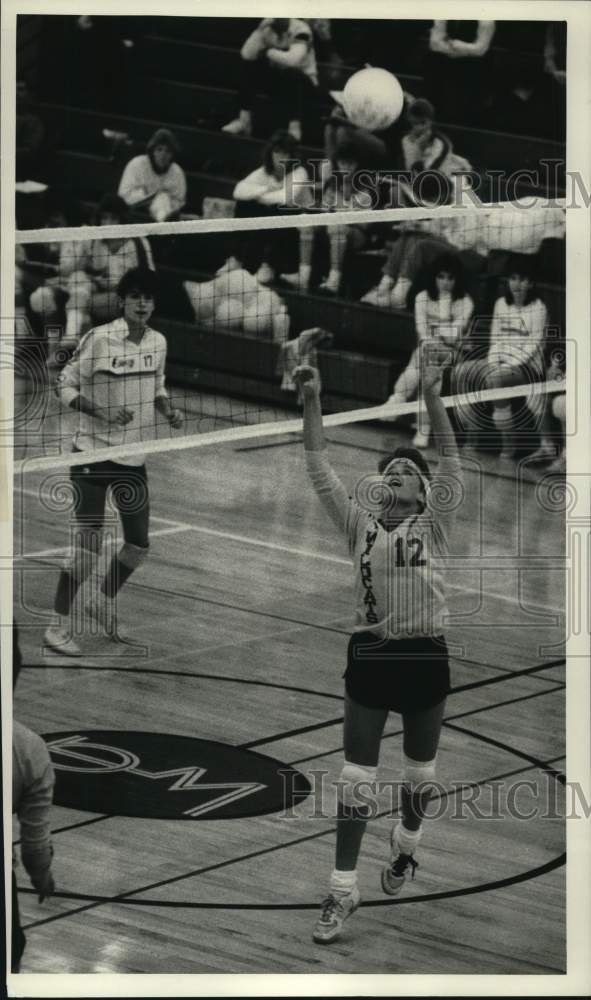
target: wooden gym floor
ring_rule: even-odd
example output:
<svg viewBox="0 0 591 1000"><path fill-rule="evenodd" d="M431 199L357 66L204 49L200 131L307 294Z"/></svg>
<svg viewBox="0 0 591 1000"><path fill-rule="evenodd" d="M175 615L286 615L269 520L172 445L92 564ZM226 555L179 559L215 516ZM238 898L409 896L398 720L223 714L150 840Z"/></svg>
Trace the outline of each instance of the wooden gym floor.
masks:
<svg viewBox="0 0 591 1000"><path fill-rule="evenodd" d="M481 474L476 460L466 460L467 497L457 521L448 636L453 649L452 684L438 761L439 815L426 827L416 876L393 901L382 894L379 881L391 825L386 798L368 828L359 867L363 904L331 947L314 946L310 934L333 862L334 819L310 815L310 798L299 803L290 819L277 813L233 819L148 819L86 811L82 785L79 808L53 807L56 895L41 906L18 868L19 898L28 944L21 971L45 973L556 973L565 971L565 891L563 798L564 732L564 518L534 482L503 474L492 459ZM42 651L42 634L49 620L59 561L68 547L69 515L54 490L61 474L29 474L15 483L15 600L25 664L15 696L15 717L43 734L80 730L125 730L178 735L248 748L309 774L322 769L335 781L341 769L342 674L351 619L350 573L344 545L306 481L299 440L283 438L154 455L148 462L152 501L152 555L121 593L120 612L124 629L147 655L131 655L132 647L88 638L80 662ZM331 459L347 484L369 469L397 437L392 430L360 425L330 430ZM396 779L402 751L399 718L391 715L384 739L379 777ZM510 815L509 800L523 779L516 803L529 819ZM471 784L481 815L469 807Z"/></svg>

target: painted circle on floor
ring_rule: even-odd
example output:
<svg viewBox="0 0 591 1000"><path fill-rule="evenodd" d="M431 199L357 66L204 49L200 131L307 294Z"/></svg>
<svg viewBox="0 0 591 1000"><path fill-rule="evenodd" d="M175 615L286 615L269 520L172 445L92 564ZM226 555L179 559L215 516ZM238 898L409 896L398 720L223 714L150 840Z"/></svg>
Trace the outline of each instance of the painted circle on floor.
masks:
<svg viewBox="0 0 591 1000"><path fill-rule="evenodd" d="M310 783L300 772L276 759L239 747L184 736L150 732L111 730L78 730L44 735L56 775L54 801L56 805L89 812L141 818L198 820L233 819L280 812L305 799L311 791Z"/></svg>

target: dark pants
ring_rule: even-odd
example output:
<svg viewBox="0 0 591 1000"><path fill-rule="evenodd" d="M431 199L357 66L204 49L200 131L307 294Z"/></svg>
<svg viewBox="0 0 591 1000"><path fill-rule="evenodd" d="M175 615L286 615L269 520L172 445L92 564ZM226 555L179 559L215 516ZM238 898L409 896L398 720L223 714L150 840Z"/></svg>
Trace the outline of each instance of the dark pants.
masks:
<svg viewBox="0 0 591 1000"><path fill-rule="evenodd" d="M20 969L20 964L26 945L26 937L21 927L16 880L15 875L13 870L12 875L12 926L11 949L11 972L18 973Z"/></svg>
<svg viewBox="0 0 591 1000"><path fill-rule="evenodd" d="M127 466L109 461L92 463L88 466L73 466L70 475L77 493L76 518L83 526L99 531L103 525L107 491L110 489L114 504L120 516L125 542L143 548L148 547L149 509L149 499L147 477L145 466Z"/></svg>
<svg viewBox="0 0 591 1000"><path fill-rule="evenodd" d="M301 120L310 114L313 103L317 98L318 89L307 76L298 70L289 68L274 68L264 56L255 61L241 60L241 71L238 92L240 109L253 110L258 93L268 94L286 124L293 119Z"/></svg>

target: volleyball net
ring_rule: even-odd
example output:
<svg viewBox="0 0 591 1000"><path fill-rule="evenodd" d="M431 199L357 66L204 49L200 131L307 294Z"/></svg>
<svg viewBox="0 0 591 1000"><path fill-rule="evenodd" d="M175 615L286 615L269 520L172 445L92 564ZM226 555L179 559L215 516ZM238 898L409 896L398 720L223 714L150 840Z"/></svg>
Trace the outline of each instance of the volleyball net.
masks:
<svg viewBox="0 0 591 1000"><path fill-rule="evenodd" d="M97 461L301 431L300 402L293 374L296 365L309 362L320 368L327 426L416 416L420 408L415 352L420 339L445 345L447 375L470 371L469 377L444 380L445 403L455 414L520 399L523 411L538 412L546 395L564 391L565 350L564 321L564 208L552 202L529 208L516 205L338 212L250 219L230 218L17 232L14 344L14 455L16 468L30 471L89 462L89 451ZM491 388L490 371L511 367L511 379Z"/></svg>

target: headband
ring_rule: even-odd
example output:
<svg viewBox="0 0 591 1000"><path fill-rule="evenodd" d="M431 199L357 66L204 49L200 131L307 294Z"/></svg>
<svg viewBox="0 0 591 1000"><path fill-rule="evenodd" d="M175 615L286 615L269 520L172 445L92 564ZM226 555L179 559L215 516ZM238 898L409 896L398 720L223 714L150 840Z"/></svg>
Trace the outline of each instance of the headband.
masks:
<svg viewBox="0 0 591 1000"><path fill-rule="evenodd" d="M427 496L430 488L430 483L425 474L413 460L405 456L398 457L394 457L387 465L382 474L385 478L391 468L396 464L402 464L413 470L418 477L423 487L426 496Z"/></svg>

